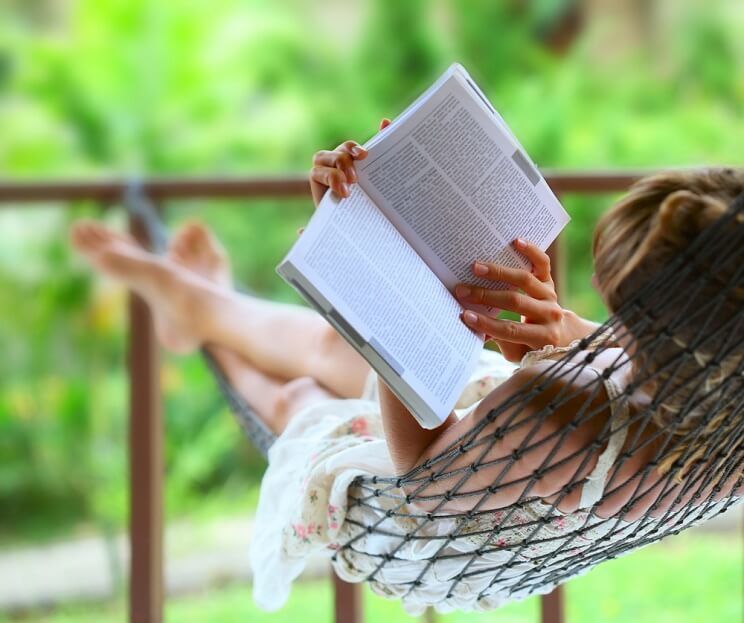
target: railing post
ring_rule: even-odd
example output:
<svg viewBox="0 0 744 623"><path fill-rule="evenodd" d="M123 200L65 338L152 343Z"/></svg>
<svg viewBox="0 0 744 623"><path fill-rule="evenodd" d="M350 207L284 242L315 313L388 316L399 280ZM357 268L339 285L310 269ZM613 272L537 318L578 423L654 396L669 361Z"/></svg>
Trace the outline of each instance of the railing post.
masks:
<svg viewBox="0 0 744 623"><path fill-rule="evenodd" d="M162 509L163 471L162 448L163 437L160 404L159 369L158 349L150 310L142 299L132 294L129 301L129 360L130 398L129 431L129 494L130 514L129 525L130 547L129 596L129 623L161 623L163 618ZM147 247L150 242L138 221L130 221L130 232Z"/></svg>
<svg viewBox="0 0 744 623"><path fill-rule="evenodd" d="M564 609L564 587L561 585L554 589L551 593L541 596L541 623L564 623L565 619Z"/></svg>
<svg viewBox="0 0 744 623"><path fill-rule="evenodd" d="M332 571L333 584L334 588L334 619L335 623L362 623L363 619L363 615L361 585L348 583L342 580Z"/></svg>

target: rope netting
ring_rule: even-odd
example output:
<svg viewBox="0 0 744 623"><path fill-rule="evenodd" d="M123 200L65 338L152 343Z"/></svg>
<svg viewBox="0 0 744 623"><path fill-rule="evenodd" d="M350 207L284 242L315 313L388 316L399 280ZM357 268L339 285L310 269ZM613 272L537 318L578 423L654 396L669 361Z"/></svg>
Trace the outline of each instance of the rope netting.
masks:
<svg viewBox="0 0 744 623"><path fill-rule="evenodd" d="M441 598L453 598L463 582L479 587L478 601L496 593L501 598L543 592L599 563L653 542L728 509L739 499L735 492L742 486L744 458L744 393L742 383L742 344L744 340L744 196L740 196L725 214L655 276L649 279L605 324L558 359L545 365L534 379L489 412L444 451L399 477L359 477L349 497L348 537L335 554L337 565L369 570L367 579L389 594L392 583L401 597L449 576L449 588ZM588 483L587 469L618 435L626 438L606 477L603 494L590 508L562 513L562 503ZM580 427L602 421L599 433L569 454L560 452ZM415 558L420 564L416 577L394 580L386 568ZM615 417L627 407L629 399L640 387L653 389L646 406L634 406L623 419ZM607 379L632 368L632 379L621 392L608 392ZM547 497L535 489L563 469L564 485ZM571 420L556 427L549 424L556 411L568 405L575 412ZM653 352L658 363L651 371L638 366L642 353ZM672 417L660 426L654 416L667 405L677 405ZM604 355L614 357L602 372L583 373ZM510 489L521 492L507 503L491 503L495 499L509 498ZM521 430L516 448L503 444ZM641 457L644 463L630 471L625 467ZM411 543L421 540L421 551L412 555ZM626 351L617 344L635 344ZM614 510L613 499L623 502Z"/></svg>
<svg viewBox="0 0 744 623"><path fill-rule="evenodd" d="M398 477L361 476L350 486L345 520L333 561L342 578L358 579L360 574L382 593L401 597L430 589L423 601L438 604L465 592L488 607L509 599L546 591L597 564L679 532L736 504L744 479L744 357L744 195L740 195L722 217L696 237L693 243L637 289L606 323L555 360L545 361L530 381L478 420L447 449ZM203 351L218 384L250 439L264 455L275 438L246 402L230 385L207 351ZM161 222L142 195L131 191L125 204L160 244L165 239ZM590 485L593 468L620 438L622 442L602 479L601 495L587 508L575 500ZM629 382L615 392L610 381L615 374L629 374ZM640 387L649 394L647 404L629 401ZM568 409L573 416L556 422L556 413ZM653 353L655 366L647 366L647 353Z"/></svg>

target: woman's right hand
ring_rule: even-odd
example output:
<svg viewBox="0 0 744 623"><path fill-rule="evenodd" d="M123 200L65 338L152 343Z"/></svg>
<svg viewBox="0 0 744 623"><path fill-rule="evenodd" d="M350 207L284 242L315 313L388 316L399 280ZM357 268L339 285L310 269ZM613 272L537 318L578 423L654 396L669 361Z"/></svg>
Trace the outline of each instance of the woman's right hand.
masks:
<svg viewBox="0 0 744 623"><path fill-rule="evenodd" d="M592 333L599 326L582 318L559 304L555 286L551 273L550 257L536 245L518 238L513 243L517 251L526 257L532 265L531 271L480 261L473 263L472 271L476 277L509 285L513 289L490 289L469 284L459 284L455 289L455 295L466 309L462 316L463 322L469 327L496 342L505 358L512 362L519 362L527 352L547 346L565 346ZM515 312L521 316L521 322L500 319L466 308L473 305L490 307Z"/></svg>
<svg viewBox="0 0 744 623"><path fill-rule="evenodd" d="M334 151L324 150L316 152L313 158L313 166L310 173L310 181L313 200L316 207L329 188L340 197L348 197L350 193L349 185L357 182L357 178L354 163L366 158L368 152L355 141L349 140L341 144ZM380 131L390 125L390 120L383 119L380 125Z"/></svg>

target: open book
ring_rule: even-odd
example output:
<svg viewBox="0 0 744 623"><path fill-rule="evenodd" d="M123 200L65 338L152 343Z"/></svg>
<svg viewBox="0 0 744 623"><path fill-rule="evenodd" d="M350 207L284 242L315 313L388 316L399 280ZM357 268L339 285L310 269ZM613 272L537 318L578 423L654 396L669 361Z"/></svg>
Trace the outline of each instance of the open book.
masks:
<svg viewBox="0 0 744 623"><path fill-rule="evenodd" d="M457 283L466 282L497 288L497 283L475 279L470 269L474 260L492 261L507 266L529 268L529 263L510 245L518 236L546 249L570 219L502 118L460 65L454 64L387 128L365 143L368 157L355 163L359 181L344 200L329 190L300 238L276 270L355 347L424 427L435 428L448 417L475 367L483 344L483 335L477 335L460 320L461 306L451 293Z"/></svg>

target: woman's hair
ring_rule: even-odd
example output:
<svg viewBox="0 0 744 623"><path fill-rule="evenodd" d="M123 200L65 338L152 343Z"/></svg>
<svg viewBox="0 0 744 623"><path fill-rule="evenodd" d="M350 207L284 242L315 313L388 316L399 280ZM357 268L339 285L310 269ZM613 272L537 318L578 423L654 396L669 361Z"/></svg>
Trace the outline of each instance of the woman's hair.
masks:
<svg viewBox="0 0 744 623"><path fill-rule="evenodd" d="M698 236L715 222L744 190L744 169L721 168L663 173L642 179L601 218L595 231L593 242L596 280L600 291L611 312L617 313L636 346L632 357L634 374L638 381L649 379L644 386L652 398L654 422L672 435L659 463L661 474L673 470L678 481L699 461L707 462L706 468L726 469L726 459L737 460L742 448L741 433L725 457L720 452L723 442L730 442L741 419L739 399L732 402L729 397L744 392L740 372L736 370L742 360L742 346L738 344L721 359L720 352L732 339L732 331L743 331L734 318L741 312L744 301L744 284L736 274L744 261L744 251L740 246L698 266L698 278L665 297L682 294L676 304L665 305L645 300L645 322L639 322L638 308L627 305L645 284L684 252ZM742 241L743 219L736 218L726 226ZM725 289L720 306L710 304ZM675 365L667 364L676 357Z"/></svg>

